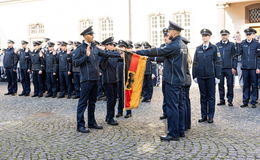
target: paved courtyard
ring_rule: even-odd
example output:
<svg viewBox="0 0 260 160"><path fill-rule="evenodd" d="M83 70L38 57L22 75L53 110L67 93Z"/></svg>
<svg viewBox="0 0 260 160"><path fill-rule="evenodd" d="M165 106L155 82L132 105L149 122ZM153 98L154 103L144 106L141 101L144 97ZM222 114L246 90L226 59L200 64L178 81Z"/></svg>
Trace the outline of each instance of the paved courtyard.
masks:
<svg viewBox="0 0 260 160"><path fill-rule="evenodd" d="M235 95L234 107L222 106L216 106L215 124L204 123L200 124L197 121L200 116L199 94L196 84L191 88L192 117L192 129L186 133L186 138L182 138L179 142L161 142L159 136L165 134L166 128L166 121L160 121L159 117L161 114L162 95L160 86L155 88L154 95L151 103L142 103L139 109L133 111L133 117L129 119L118 118L119 126L109 126L104 122L106 110L106 106L104 101L97 102L96 107L96 118L99 124L103 124L104 130L93 130L88 134L83 134L76 132L75 116L76 110L77 100L58 99L48 98L37 98L13 96L2 96L6 91L6 83L0 83L0 160L9 159L242 159L260 159L260 104L256 109L250 108L240 108L241 98L241 90L236 87Z"/></svg>

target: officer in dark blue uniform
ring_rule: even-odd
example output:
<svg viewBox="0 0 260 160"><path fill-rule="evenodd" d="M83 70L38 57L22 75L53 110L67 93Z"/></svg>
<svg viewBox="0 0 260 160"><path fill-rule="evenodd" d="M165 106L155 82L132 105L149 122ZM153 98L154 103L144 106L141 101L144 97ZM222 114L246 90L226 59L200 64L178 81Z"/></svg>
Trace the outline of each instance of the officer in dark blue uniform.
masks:
<svg viewBox="0 0 260 160"><path fill-rule="evenodd" d="M61 52L58 54L57 55L56 59L58 64L59 72L60 91L58 98L64 98L65 96L66 88L67 86L68 98L67 96L68 100L70 97L71 99L72 93L71 83L69 75L72 75L71 68L72 70L70 61L71 59L71 54L68 54L67 51L67 43L63 41L61 44Z"/></svg>
<svg viewBox="0 0 260 160"><path fill-rule="evenodd" d="M56 63L56 52L54 48L55 45L56 44L52 42L48 42L47 46L48 46L47 50L45 54L45 69L46 73L47 91L47 95L44 97L50 97L54 98L58 95L57 94L56 77L58 72L57 67L58 67Z"/></svg>
<svg viewBox="0 0 260 160"><path fill-rule="evenodd" d="M190 71L192 60L191 62L191 57L189 53L188 46L187 48L182 50L184 54L184 64L185 78L185 82L183 88L183 104L185 111L185 131L186 131L191 128L191 107L189 95L190 91L191 81L191 76ZM183 37L181 37L183 42L187 45L187 44L191 42L187 39Z"/></svg>
<svg viewBox="0 0 260 160"><path fill-rule="evenodd" d="M43 95L43 78L42 76L44 68L44 64L43 53L41 51L41 43L39 41L35 41L34 43L33 41L34 50L31 52L30 57L30 70L32 71L32 75L34 88L34 95L31 97L42 97Z"/></svg>
<svg viewBox="0 0 260 160"><path fill-rule="evenodd" d="M227 30L224 29L220 31L220 32L222 39L221 41L216 44L220 52L222 61L222 67L220 79L219 88L220 103L216 104L219 105L225 105L225 88L224 86L225 82L225 78L227 81L227 94L228 104L229 106L233 106L233 100L234 94L233 90L234 86L234 74L236 74L237 62L237 58L236 48L234 43L229 41L229 36L230 32Z"/></svg>
<svg viewBox="0 0 260 160"><path fill-rule="evenodd" d="M27 49L28 42L23 40L22 42L21 40L22 47L23 48L18 51L18 56L21 72L21 82L23 90L19 96L29 96L31 90L30 87L30 71L29 67L30 61L29 63L30 55L30 51L28 47Z"/></svg>
<svg viewBox="0 0 260 160"><path fill-rule="evenodd" d="M77 131L84 133L88 133L89 131L90 130L85 127L84 112L88 106L88 127L90 128L99 129L103 129L103 127L98 125L97 124L95 118L94 111L95 113L95 105L97 98L97 94L99 75L100 74L99 67L100 55L105 54L106 57L107 55L104 50L99 49L93 42L94 34L92 27L92 25L85 30L80 34L84 37L84 40L82 44L75 50L75 56L73 56L73 62L75 66L80 66L81 80L80 89L81 87L80 97L77 108Z"/></svg>
<svg viewBox="0 0 260 160"><path fill-rule="evenodd" d="M117 65L118 59L116 58L111 58L105 57L107 58L103 58L100 64L100 67L102 71L102 81L104 85L107 99L107 109L106 122L110 125L118 125L118 121L114 120L115 111L115 107L117 99L117 86L118 80L117 69ZM113 51L115 48L114 42L114 38L112 37L108 37L110 38L105 39L101 44L105 46L106 50Z"/></svg>
<svg viewBox="0 0 260 160"><path fill-rule="evenodd" d="M80 98L80 68L79 66L75 66L72 60L72 67L73 79L75 91L75 97L74 95L73 99L77 99ZM79 47L82 44L79 42L74 42L75 49ZM75 52L73 50L72 54L73 58L75 56Z"/></svg>
<svg viewBox="0 0 260 160"><path fill-rule="evenodd" d="M142 103L143 102L150 102L152 97L153 92L153 88L152 73L152 63L150 59L147 59L146 65L146 69L144 75L143 90L142 89L143 95L142 93L143 97ZM147 42L143 42L142 45L144 49L150 49L151 47L151 45Z"/></svg>
<svg viewBox="0 0 260 160"><path fill-rule="evenodd" d="M166 119L167 117L166 107L165 92L165 82L163 78L162 79L162 86L163 100L162 111L163 109L163 114L164 115L160 116L160 120ZM163 29L164 41L164 42L166 42L159 47L164 47L169 43L170 43L169 37L168 34L168 29L166 28ZM165 68L164 64L163 61L164 63L164 58L163 58L159 57L161 58L156 58L156 61L159 62L163 63L163 68Z"/></svg>
<svg viewBox="0 0 260 160"><path fill-rule="evenodd" d="M159 48L154 48L147 50L135 51L139 54L149 56L160 56L165 57L163 74L165 82L165 98L167 106L167 114L168 132L167 136L161 136L161 141L172 141L170 140L178 141L180 137L185 137L184 129L184 106L182 106L182 88L184 84L185 80L185 76L183 60L183 55L182 50L186 47L181 38L180 33L183 28L176 24L170 21L169 23L168 32L171 42L163 47Z"/></svg>
<svg viewBox="0 0 260 160"><path fill-rule="evenodd" d="M5 70L7 78L8 84L8 92L4 94L6 95L15 95L17 91L17 77L16 68L17 70L18 57L13 47L14 41L10 40L8 42L8 48L5 50L4 55L3 63Z"/></svg>
<svg viewBox="0 0 260 160"><path fill-rule="evenodd" d="M203 44L197 47L195 52L193 64L193 78L196 83L198 83L200 92L201 113L201 117L203 117L198 121L201 122L208 121L208 123L213 123L213 121L215 110L215 83L219 83L219 77L220 79L222 61L221 60L221 56L218 50L217 46L213 45L210 41L210 40L212 33L210 30L206 29L202 29L200 33L201 33L203 42Z"/></svg>
<svg viewBox="0 0 260 160"><path fill-rule="evenodd" d="M241 44L237 43L238 53L238 55L241 55L242 67L241 66L242 71L243 83L244 83L243 88L243 105L241 105L242 109L244 107L248 107L249 100L251 100L252 108L256 108L256 106L258 95L257 80L257 76L260 72L260 56L259 58L260 50L260 44L252 38L254 38L255 29L249 28L244 30L244 31L246 35L246 40L244 40L240 43Z"/></svg>
<svg viewBox="0 0 260 160"><path fill-rule="evenodd" d="M118 79L119 77L118 86L118 95L119 99L118 104L118 112L116 116L117 118L123 116L123 111L125 99L125 92L124 87L125 83L124 76L124 60L122 59L118 59L117 68L118 66ZM128 43L123 40L119 40L117 44L120 50L126 50L128 47ZM126 118L132 117L131 116L131 110L127 110L126 113Z"/></svg>

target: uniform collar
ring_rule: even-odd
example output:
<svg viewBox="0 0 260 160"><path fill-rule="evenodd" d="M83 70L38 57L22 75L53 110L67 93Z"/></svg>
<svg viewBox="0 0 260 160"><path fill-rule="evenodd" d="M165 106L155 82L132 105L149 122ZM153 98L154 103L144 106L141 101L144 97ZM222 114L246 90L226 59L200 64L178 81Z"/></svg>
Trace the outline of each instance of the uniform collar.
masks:
<svg viewBox="0 0 260 160"><path fill-rule="evenodd" d="M229 42L229 40L225 41L225 43L222 39L221 42L223 44L228 44Z"/></svg>

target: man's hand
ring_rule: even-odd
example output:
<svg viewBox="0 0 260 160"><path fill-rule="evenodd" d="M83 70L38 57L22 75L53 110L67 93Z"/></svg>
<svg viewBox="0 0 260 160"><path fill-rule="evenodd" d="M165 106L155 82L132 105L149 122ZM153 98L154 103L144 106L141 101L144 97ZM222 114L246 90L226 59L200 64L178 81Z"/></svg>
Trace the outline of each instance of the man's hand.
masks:
<svg viewBox="0 0 260 160"><path fill-rule="evenodd" d="M39 74L40 74L41 76L42 72L40 69L38 73Z"/></svg>
<svg viewBox="0 0 260 160"><path fill-rule="evenodd" d="M120 57L123 58L125 57L125 53L124 52L120 52Z"/></svg>
<svg viewBox="0 0 260 160"><path fill-rule="evenodd" d="M96 47L102 50L105 50L105 47L103 46L99 46L97 45Z"/></svg>
<svg viewBox="0 0 260 160"><path fill-rule="evenodd" d="M16 69L13 69L13 72L16 72Z"/></svg>
<svg viewBox="0 0 260 160"><path fill-rule="evenodd" d="M89 56L90 56L90 46L88 46L86 50L86 55Z"/></svg>
<svg viewBox="0 0 260 160"><path fill-rule="evenodd" d="M26 71L29 73L32 71L29 69Z"/></svg>
<svg viewBox="0 0 260 160"><path fill-rule="evenodd" d="M256 69L256 74L260 74L260 69Z"/></svg>
<svg viewBox="0 0 260 160"><path fill-rule="evenodd" d="M68 75L71 75L71 72L68 72Z"/></svg>
<svg viewBox="0 0 260 160"><path fill-rule="evenodd" d="M43 54L40 50L39 57L43 57Z"/></svg>
<svg viewBox="0 0 260 160"><path fill-rule="evenodd" d="M53 51L53 55L56 55L56 51Z"/></svg>
<svg viewBox="0 0 260 160"><path fill-rule="evenodd" d="M237 72L236 69L232 68L232 74L235 75L236 75Z"/></svg>
<svg viewBox="0 0 260 160"><path fill-rule="evenodd" d="M156 78L154 77L156 77L153 73L151 78L154 79Z"/></svg>
<svg viewBox="0 0 260 160"><path fill-rule="evenodd" d="M53 75L55 76L56 74L54 71Z"/></svg>

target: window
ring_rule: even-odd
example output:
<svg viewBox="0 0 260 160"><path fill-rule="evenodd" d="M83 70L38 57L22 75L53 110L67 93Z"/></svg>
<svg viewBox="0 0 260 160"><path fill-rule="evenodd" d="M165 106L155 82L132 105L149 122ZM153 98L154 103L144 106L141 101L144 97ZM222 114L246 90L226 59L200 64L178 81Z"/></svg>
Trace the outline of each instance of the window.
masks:
<svg viewBox="0 0 260 160"><path fill-rule="evenodd" d="M158 46L162 44L163 42L164 44L163 39L163 33L162 31L164 27L165 29L165 16L160 14L156 15L154 15L150 16L150 20L151 36L151 44L155 46Z"/></svg>
<svg viewBox="0 0 260 160"><path fill-rule="evenodd" d="M185 29L182 31L182 35L189 40L190 40L191 34L190 35L191 29L191 22L190 13L186 12L181 12L174 14L174 21L179 25Z"/></svg>
<svg viewBox="0 0 260 160"><path fill-rule="evenodd" d="M38 36L44 34L45 30L44 29L44 25L40 23L35 23L37 24L30 24L29 27L29 35L32 36Z"/></svg>
<svg viewBox="0 0 260 160"><path fill-rule="evenodd" d="M84 20L80 20L80 33L90 26L93 26L93 22L89 19L82 19Z"/></svg>
<svg viewBox="0 0 260 160"><path fill-rule="evenodd" d="M256 3L258 4L253 4L245 7L245 11L246 9L245 13L246 13L245 17L246 23L260 23L260 3Z"/></svg>
<svg viewBox="0 0 260 160"><path fill-rule="evenodd" d="M110 18L104 18L100 19L100 29L101 35L100 33L101 37L100 40L102 41L109 37L113 36L114 35L113 32L113 20Z"/></svg>

